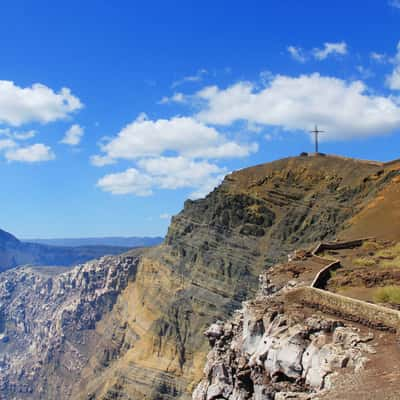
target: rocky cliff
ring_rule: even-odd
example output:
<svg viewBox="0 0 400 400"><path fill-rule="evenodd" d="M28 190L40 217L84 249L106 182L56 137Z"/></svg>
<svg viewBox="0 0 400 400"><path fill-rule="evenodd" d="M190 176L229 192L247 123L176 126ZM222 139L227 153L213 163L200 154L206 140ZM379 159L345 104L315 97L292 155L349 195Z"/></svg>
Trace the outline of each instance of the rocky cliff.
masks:
<svg viewBox="0 0 400 400"><path fill-rule="evenodd" d="M284 294L291 291L299 283L293 280L277 291L264 273L259 293L255 299L244 303L233 318L225 323L218 322L210 326L205 335L209 340L213 350L208 354L203 379L193 392L193 400L225 399L230 400L283 400L287 399L300 400L316 399L319 394L328 393L332 386L332 379L344 369L346 374L354 374L363 369L370 355L377 351L369 344L374 338L372 332L362 334L359 328L345 325L342 320L334 319L289 304L285 301ZM343 389L343 400L349 388Z"/></svg>
<svg viewBox="0 0 400 400"><path fill-rule="evenodd" d="M378 164L339 158L318 156L290 158L236 172L227 176L222 184L204 199L186 202L183 211L173 219L164 243L158 247L138 253L106 258L54 276L43 270L21 268L1 275L0 327L2 334L0 375L2 380L2 395L9 399L159 399L188 398L202 377L208 346L202 333L210 323L219 319L225 319L242 306L240 302L256 293L259 274L293 250L326 238L333 238L347 226L351 218L358 213L390 183L397 172ZM308 329L305 325L299 332L307 336ZM46 320L39 323L38 315ZM310 344L312 340L308 338L304 343Z"/></svg>

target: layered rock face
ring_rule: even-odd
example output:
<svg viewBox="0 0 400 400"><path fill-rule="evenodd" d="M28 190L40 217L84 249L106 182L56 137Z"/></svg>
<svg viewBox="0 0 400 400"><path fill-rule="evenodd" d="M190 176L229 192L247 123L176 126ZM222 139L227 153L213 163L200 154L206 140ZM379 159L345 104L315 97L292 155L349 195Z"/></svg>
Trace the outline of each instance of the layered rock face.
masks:
<svg viewBox="0 0 400 400"><path fill-rule="evenodd" d="M2 274L5 297L1 301L1 330L4 337L0 349L1 358L0 375L9 399L151 399L188 399L203 374L204 363L209 349L203 333L209 324L219 319L224 320L241 307L241 302L255 294L260 273L295 249L335 235L342 230L349 218L361 209L392 179L393 173L379 165L331 157L299 157L262 165L233 173L215 190L204 199L186 202L184 210L173 219L164 243L139 255L106 258L99 262L93 262L56 276L43 278L44 272L20 269ZM119 281L118 287L103 291L110 272ZM33 321L46 309L46 328L41 328ZM82 278L64 289L58 283L76 275ZM85 269L98 271L93 275L89 274L89 282L97 282L86 289ZM21 326L20 319L32 321ZM46 355L37 362L37 354Z"/></svg>
<svg viewBox="0 0 400 400"><path fill-rule="evenodd" d="M138 260L136 255L122 257L105 257L99 260L82 265L64 273L59 273L59 269L50 270L46 268L20 268L0 274L0 386L1 398L13 399L26 398L68 398L71 390L71 382L80 380L80 373L95 345L101 340L95 332L96 323L106 314L111 311L120 293L135 276Z"/></svg>

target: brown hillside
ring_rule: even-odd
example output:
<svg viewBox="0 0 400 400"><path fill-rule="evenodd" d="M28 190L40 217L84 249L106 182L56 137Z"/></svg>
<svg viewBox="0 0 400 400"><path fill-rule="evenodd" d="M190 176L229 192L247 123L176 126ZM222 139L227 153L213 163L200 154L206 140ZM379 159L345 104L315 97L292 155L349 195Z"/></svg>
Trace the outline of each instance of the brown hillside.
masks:
<svg viewBox="0 0 400 400"><path fill-rule="evenodd" d="M393 164L388 164L385 168L391 170L394 175L393 179L358 213L349 221L349 226L340 236L344 238L350 238L364 236L368 236L375 237L379 239L383 239L400 241L400 174L400 161Z"/></svg>

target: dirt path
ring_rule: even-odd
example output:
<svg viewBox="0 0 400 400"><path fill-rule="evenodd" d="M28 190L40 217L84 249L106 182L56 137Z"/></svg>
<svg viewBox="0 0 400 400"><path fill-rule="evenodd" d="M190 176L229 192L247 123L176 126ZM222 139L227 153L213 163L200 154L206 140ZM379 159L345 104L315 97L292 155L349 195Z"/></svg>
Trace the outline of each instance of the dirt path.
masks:
<svg viewBox="0 0 400 400"><path fill-rule="evenodd" d="M317 396L321 400L400 400L400 380L399 357L399 345L396 341L396 335L385 333L376 334L376 338L372 344L375 344L376 354L369 355L369 360L366 364L364 369L355 374L351 373L341 373L337 378L333 380L335 388L325 395Z"/></svg>

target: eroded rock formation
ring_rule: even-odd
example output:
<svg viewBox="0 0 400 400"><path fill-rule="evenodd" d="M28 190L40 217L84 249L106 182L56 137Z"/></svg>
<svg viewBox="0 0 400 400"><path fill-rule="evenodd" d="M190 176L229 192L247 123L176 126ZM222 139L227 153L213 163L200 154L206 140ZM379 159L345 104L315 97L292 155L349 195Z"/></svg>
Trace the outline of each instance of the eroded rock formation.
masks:
<svg viewBox="0 0 400 400"><path fill-rule="evenodd" d="M315 315L307 316L300 310L293 308L287 309L277 293L271 296L265 296L260 293L256 300L245 302L242 309L236 313L234 318L225 323L216 322L204 333L213 348L208 355L203 379L193 393L193 400L211 400L216 399L239 400L255 400L312 399L317 392L330 389L330 377L339 370L345 368L357 373L366 362L368 353L375 351L367 343L374 337L370 335L364 336L355 328L344 326L343 322Z"/></svg>
<svg viewBox="0 0 400 400"><path fill-rule="evenodd" d="M98 342L94 328L103 315L112 310L118 296L135 276L138 260L136 255L120 257L105 257L97 261L90 262L60 274L56 268L51 275L46 268L38 269L28 267L11 270L0 275L0 395L8 399L27 397L36 397L59 398L68 397L70 380L79 379L83 366L87 364L90 347ZM57 371L65 377L51 375L49 371ZM46 385L47 379L55 379L51 386Z"/></svg>

